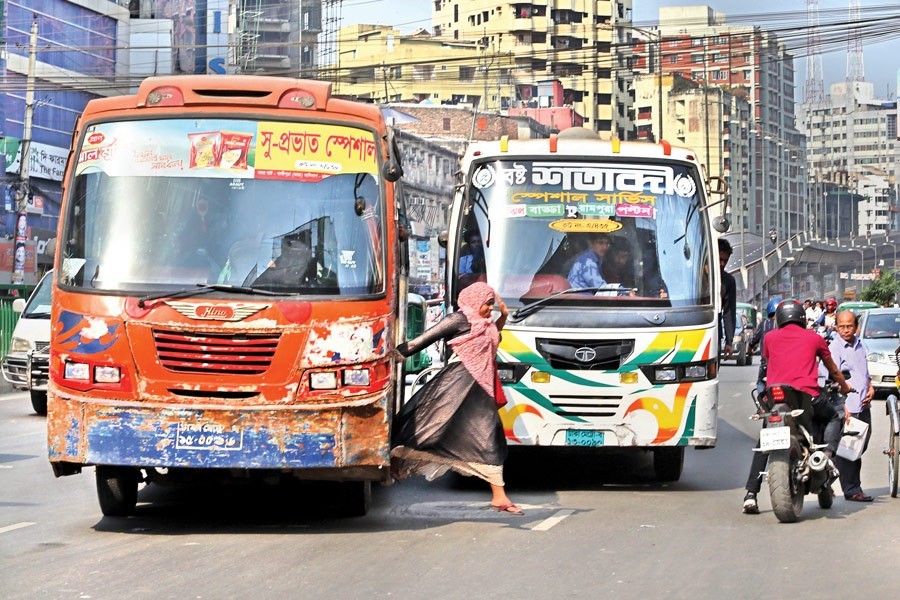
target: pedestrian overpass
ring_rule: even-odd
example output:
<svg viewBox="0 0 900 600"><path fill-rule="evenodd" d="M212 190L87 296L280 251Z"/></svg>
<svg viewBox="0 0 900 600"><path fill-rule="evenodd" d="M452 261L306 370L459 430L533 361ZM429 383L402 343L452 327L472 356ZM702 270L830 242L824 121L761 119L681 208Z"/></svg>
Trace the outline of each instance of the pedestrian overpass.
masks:
<svg viewBox="0 0 900 600"><path fill-rule="evenodd" d="M767 238L745 232L729 232L723 236L733 245L734 252L726 268L735 278L737 286L737 300L762 306L771 296L823 299L830 296L842 301L846 293L858 296L866 282L859 276L869 276L874 270L893 267L897 259L897 245L900 240L900 235L878 235L862 242L848 238L824 240L810 236L808 232L799 233L786 240L772 244Z"/></svg>

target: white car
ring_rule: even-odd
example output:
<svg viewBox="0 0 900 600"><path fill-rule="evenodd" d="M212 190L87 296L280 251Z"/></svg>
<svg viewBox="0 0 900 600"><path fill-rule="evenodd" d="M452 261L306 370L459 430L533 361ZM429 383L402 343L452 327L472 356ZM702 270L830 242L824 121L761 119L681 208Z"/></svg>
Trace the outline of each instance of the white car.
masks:
<svg viewBox="0 0 900 600"><path fill-rule="evenodd" d="M20 298L13 301L13 311L21 313L11 337L9 353L2 359L2 371L4 379L18 389L30 390L33 409L37 414L46 415L47 409L47 387L49 375L49 350L51 330L51 306L52 270L41 279L27 302Z"/></svg>
<svg viewBox="0 0 900 600"><path fill-rule="evenodd" d="M861 313L858 334L862 343L866 349L868 368L875 390L883 395L897 390L895 379L898 369L896 361L896 353L900 339L900 309L894 308L872 308Z"/></svg>

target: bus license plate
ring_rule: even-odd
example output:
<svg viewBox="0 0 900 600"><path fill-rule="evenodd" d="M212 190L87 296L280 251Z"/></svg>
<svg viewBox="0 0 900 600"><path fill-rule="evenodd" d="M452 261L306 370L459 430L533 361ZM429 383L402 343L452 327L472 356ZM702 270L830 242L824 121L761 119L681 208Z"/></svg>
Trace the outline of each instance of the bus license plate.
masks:
<svg viewBox="0 0 900 600"><path fill-rule="evenodd" d="M567 446L597 447L604 445L604 432L591 430L567 430L565 442Z"/></svg>
<svg viewBox="0 0 900 600"><path fill-rule="evenodd" d="M760 433L760 450L765 451L779 450L789 448L791 440L790 435L790 427L781 426L780 427L768 428L762 429Z"/></svg>

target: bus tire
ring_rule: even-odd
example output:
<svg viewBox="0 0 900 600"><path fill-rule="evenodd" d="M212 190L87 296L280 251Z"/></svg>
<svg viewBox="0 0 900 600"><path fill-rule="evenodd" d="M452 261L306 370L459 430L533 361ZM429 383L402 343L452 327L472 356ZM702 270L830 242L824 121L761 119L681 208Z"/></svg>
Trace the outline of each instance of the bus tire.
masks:
<svg viewBox="0 0 900 600"><path fill-rule="evenodd" d="M31 390L30 393L32 407L36 414L46 416L47 412L47 391L41 391Z"/></svg>
<svg viewBox="0 0 900 600"><path fill-rule="evenodd" d="M667 447L665 448L658 448L653 450L653 467L657 481L664 482L673 482L679 480L683 469L684 455L684 447Z"/></svg>
<svg viewBox="0 0 900 600"><path fill-rule="evenodd" d="M100 508L104 516L121 517L133 515L136 506L138 486L140 479L139 469L128 467L96 466L96 484Z"/></svg>

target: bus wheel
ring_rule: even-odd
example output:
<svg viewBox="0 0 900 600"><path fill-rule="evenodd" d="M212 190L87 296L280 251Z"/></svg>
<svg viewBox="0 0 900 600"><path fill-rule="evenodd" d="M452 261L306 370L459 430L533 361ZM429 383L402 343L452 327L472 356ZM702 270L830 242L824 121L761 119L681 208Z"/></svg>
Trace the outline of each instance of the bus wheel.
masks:
<svg viewBox="0 0 900 600"><path fill-rule="evenodd" d="M96 466L96 484L99 502L102 513L106 516L122 517L133 514L137 500L138 485L140 481L140 473L138 469L128 467Z"/></svg>
<svg viewBox="0 0 900 600"><path fill-rule="evenodd" d="M653 466L655 474L657 480L663 482L671 482L679 480L683 469L684 453L684 447L668 447L664 448L658 448L653 450Z"/></svg>
<svg viewBox="0 0 900 600"><path fill-rule="evenodd" d="M33 410L39 415L45 416L47 413L47 391L39 391L31 390L30 393Z"/></svg>
<svg viewBox="0 0 900 600"><path fill-rule="evenodd" d="M365 516L370 508L371 500L371 481L352 481L338 484L337 494L335 499L337 512L342 516L351 517L356 517Z"/></svg>

